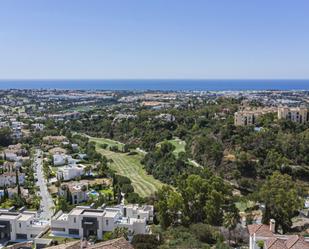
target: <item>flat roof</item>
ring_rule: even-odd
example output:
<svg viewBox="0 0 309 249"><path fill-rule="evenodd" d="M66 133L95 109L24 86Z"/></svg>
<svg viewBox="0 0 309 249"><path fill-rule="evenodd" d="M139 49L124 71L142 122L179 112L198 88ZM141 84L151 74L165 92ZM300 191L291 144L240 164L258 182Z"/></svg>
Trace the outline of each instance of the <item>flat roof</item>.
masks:
<svg viewBox="0 0 309 249"><path fill-rule="evenodd" d="M73 208L69 214L72 215L79 215L85 210L83 209L74 208L74 210Z"/></svg>
<svg viewBox="0 0 309 249"><path fill-rule="evenodd" d="M32 218L34 216L30 214L21 214L21 216L17 219L21 221L26 221Z"/></svg>
<svg viewBox="0 0 309 249"><path fill-rule="evenodd" d="M104 212L104 217L112 218L116 216L119 212L120 211L114 210L108 210Z"/></svg>
<svg viewBox="0 0 309 249"><path fill-rule="evenodd" d="M99 216L103 216L105 214L102 212L97 212L86 210L83 211L85 212L81 213L86 216L97 216L95 217Z"/></svg>
<svg viewBox="0 0 309 249"><path fill-rule="evenodd" d="M3 220L14 220L18 218L19 217L19 213L0 213L0 219Z"/></svg>
<svg viewBox="0 0 309 249"><path fill-rule="evenodd" d="M61 216L56 219L59 220L63 220L64 221L68 219L68 214L62 214Z"/></svg>

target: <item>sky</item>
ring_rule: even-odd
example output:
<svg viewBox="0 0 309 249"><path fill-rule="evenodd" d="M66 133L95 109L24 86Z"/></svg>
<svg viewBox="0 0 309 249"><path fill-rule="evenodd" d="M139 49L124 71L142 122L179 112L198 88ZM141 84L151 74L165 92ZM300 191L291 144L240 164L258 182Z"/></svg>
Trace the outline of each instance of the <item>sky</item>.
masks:
<svg viewBox="0 0 309 249"><path fill-rule="evenodd" d="M0 0L0 79L163 79L294 79L309 79L309 0L303 0L98 0Z"/></svg>

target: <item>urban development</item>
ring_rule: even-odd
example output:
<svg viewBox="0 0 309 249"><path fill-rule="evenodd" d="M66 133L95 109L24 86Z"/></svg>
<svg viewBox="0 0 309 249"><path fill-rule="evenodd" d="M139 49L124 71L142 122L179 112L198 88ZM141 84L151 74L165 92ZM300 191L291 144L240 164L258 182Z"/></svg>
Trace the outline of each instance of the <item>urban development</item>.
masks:
<svg viewBox="0 0 309 249"><path fill-rule="evenodd" d="M27 89L0 90L0 248L109 248L163 249L168 248L210 248L221 249L238 248L261 249L309 249L309 91L128 91Z"/></svg>

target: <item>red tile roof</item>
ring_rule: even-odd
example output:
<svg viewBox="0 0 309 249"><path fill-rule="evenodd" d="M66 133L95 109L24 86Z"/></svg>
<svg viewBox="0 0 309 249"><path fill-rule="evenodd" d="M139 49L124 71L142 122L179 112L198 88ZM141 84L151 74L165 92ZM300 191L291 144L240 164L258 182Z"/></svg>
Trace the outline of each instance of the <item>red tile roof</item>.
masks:
<svg viewBox="0 0 309 249"><path fill-rule="evenodd" d="M309 242L305 241L303 236L294 235L292 236L288 236L290 237L286 240L285 244L288 249L309 249Z"/></svg>
<svg viewBox="0 0 309 249"><path fill-rule="evenodd" d="M286 245L285 244L284 240L276 238L273 238L266 240L266 249L287 249Z"/></svg>
<svg viewBox="0 0 309 249"><path fill-rule="evenodd" d="M271 231L270 230L269 226L264 224L251 224L253 225L248 225L248 230L250 235L256 234L256 236L265 237L273 237L273 232Z"/></svg>

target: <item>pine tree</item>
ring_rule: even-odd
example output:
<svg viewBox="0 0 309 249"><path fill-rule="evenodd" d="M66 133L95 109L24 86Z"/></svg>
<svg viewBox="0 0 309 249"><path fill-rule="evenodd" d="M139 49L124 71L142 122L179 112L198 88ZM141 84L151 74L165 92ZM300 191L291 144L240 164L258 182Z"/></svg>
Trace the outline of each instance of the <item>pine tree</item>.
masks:
<svg viewBox="0 0 309 249"><path fill-rule="evenodd" d="M16 183L18 191L18 196L21 196L21 191L19 181L18 170L16 170Z"/></svg>

